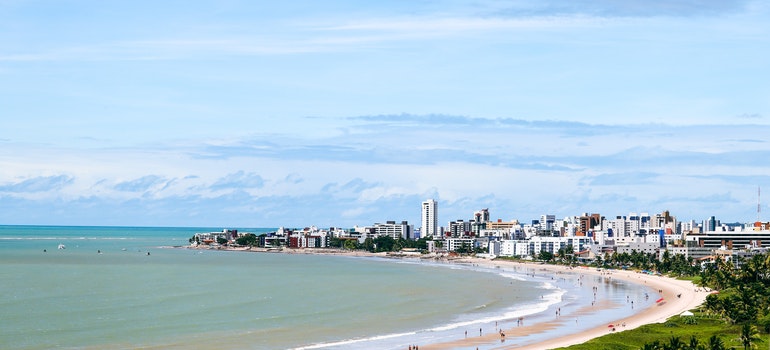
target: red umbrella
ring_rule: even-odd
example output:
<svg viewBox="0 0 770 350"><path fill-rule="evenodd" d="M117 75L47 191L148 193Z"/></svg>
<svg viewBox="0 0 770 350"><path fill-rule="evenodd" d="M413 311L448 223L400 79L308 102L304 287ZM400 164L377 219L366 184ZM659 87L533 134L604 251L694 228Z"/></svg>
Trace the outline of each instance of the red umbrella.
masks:
<svg viewBox="0 0 770 350"><path fill-rule="evenodd" d="M660 303L660 302L664 301L664 298L661 298L657 300L656 303Z"/></svg>
<svg viewBox="0 0 770 350"><path fill-rule="evenodd" d="M609 328L614 327L614 325L613 324L609 324L608 327Z"/></svg>

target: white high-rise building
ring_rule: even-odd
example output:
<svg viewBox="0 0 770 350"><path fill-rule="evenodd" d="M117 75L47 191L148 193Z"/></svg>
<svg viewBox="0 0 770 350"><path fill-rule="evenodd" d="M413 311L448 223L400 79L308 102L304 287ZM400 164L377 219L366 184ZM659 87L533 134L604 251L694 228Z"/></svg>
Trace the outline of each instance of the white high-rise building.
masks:
<svg viewBox="0 0 770 350"><path fill-rule="evenodd" d="M421 215L421 237L425 237L432 236L436 237L440 235L438 223L437 208L437 203L434 199L430 199L422 202Z"/></svg>

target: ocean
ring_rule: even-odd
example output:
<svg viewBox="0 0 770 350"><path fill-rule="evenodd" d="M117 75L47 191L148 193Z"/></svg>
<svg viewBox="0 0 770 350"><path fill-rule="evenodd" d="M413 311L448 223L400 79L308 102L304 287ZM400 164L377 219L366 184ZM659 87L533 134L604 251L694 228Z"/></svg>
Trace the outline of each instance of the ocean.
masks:
<svg viewBox="0 0 770 350"><path fill-rule="evenodd" d="M434 343L459 338L464 330L485 327L491 330L497 322L512 324L520 316L532 321L548 319L556 308L574 312L590 303L592 292L575 276L530 275L534 270L516 270L411 260L320 255L265 253L184 249L193 233L222 230L216 228L77 227L63 226L0 226L0 349L132 349L139 348L186 349L406 349L409 345ZM611 317L634 313L624 304L635 299L639 308L650 304L639 286L594 281L602 287L602 297L618 306ZM602 314L582 316L580 327L588 327L605 321ZM271 229L237 228L242 232L265 232ZM533 341L554 335L542 334L521 341Z"/></svg>

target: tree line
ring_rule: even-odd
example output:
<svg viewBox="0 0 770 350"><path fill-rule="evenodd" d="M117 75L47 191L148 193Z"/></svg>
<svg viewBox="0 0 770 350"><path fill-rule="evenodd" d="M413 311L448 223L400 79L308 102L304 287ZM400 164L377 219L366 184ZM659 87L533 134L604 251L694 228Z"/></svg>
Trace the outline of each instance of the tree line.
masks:
<svg viewBox="0 0 770 350"><path fill-rule="evenodd" d="M754 349L762 340L760 336L760 329L766 333L770 332L770 254L764 253L751 256L745 259L739 259L734 263L717 256L713 261L702 266L693 263L693 269L688 274L686 269L679 271L680 275L694 277L702 287L713 289L717 292L708 295L701 309L706 315L720 319L727 324L739 326L740 333L738 340L745 350ZM727 348L722 340L716 336L709 338L707 342L701 343L693 336L688 343L677 337L673 337L667 342L654 341L643 346L641 350L722 350ZM676 255L669 266L676 270Z"/></svg>

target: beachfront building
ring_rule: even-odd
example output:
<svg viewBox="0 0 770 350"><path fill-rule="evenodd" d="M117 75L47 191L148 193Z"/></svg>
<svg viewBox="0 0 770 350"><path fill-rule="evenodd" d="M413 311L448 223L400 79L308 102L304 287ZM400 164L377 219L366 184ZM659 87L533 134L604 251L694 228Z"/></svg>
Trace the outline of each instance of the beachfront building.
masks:
<svg viewBox="0 0 770 350"><path fill-rule="evenodd" d="M310 226L302 229L303 230L286 231L286 245L290 248L324 248L328 247L329 239L330 235L328 231L321 230L314 226Z"/></svg>
<svg viewBox="0 0 770 350"><path fill-rule="evenodd" d="M426 237L431 236L435 238L440 238L441 234L440 229L438 225L438 205L436 201L432 199L422 202L421 213L421 231L422 237Z"/></svg>
<svg viewBox="0 0 770 350"><path fill-rule="evenodd" d="M454 252L463 250L468 251L472 251L476 246L477 241L472 238L449 238L444 240L447 251Z"/></svg>
<svg viewBox="0 0 770 350"><path fill-rule="evenodd" d="M375 223L373 227L374 233L374 237L389 236L395 240L400 238L407 239L414 239L412 226L406 221L402 221L401 223L397 223L394 221L387 221L385 224Z"/></svg>
<svg viewBox="0 0 770 350"><path fill-rule="evenodd" d="M515 257L530 257L529 248L529 240L504 240L500 242L499 256Z"/></svg>
<svg viewBox="0 0 770 350"><path fill-rule="evenodd" d="M275 248L287 245L288 236L294 231L281 227L274 232L267 233L265 237L260 237L260 244L267 248Z"/></svg>
<svg viewBox="0 0 770 350"><path fill-rule="evenodd" d="M616 253L621 254L626 253L630 254L634 252L649 254L653 254L657 255L661 245L657 242L646 242L641 239L637 239L636 241L628 243L628 244L616 247Z"/></svg>
<svg viewBox="0 0 770 350"><path fill-rule="evenodd" d="M339 238L343 239L350 238L350 233L349 231L342 228L334 227L330 227L328 231L330 236L334 238Z"/></svg>
<svg viewBox="0 0 770 350"><path fill-rule="evenodd" d="M350 232L348 238L358 239L359 244L363 244L367 238L372 238L372 239L376 238L376 234L373 227L365 226L357 226L356 224Z"/></svg>
<svg viewBox="0 0 770 350"><path fill-rule="evenodd" d="M587 237L582 237L578 236L576 237L534 237L529 240L529 254L534 257L540 254L543 250L555 255L558 254L559 249L565 249L571 245L574 252L578 252L584 250L587 246L591 245L591 240Z"/></svg>
<svg viewBox="0 0 770 350"><path fill-rule="evenodd" d="M500 256L519 257L525 258L528 257L537 257L543 251L556 255L561 249L565 249L571 245L573 252L583 251L592 245L592 240L588 237L581 236L567 237L550 237L536 236L526 240L504 240L500 242Z"/></svg>
<svg viewBox="0 0 770 350"><path fill-rule="evenodd" d="M231 242L238 238L238 231L231 229L223 229L222 231L202 233L196 233L193 235L195 244L202 244L209 245L216 244L223 241Z"/></svg>

